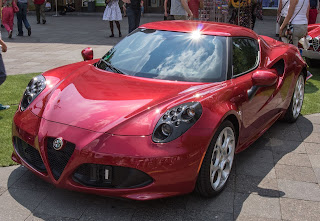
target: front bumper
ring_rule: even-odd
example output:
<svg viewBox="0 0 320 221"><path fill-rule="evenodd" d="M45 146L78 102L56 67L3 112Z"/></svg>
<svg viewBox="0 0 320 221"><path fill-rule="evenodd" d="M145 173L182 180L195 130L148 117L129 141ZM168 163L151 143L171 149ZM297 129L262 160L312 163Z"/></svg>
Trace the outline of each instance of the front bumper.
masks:
<svg viewBox="0 0 320 221"><path fill-rule="evenodd" d="M300 52L302 56L310 59L320 60L320 52L311 50L308 50L300 48Z"/></svg>
<svg viewBox="0 0 320 221"><path fill-rule="evenodd" d="M189 193L193 191L202 160L210 140L211 135L199 129L187 131L186 135L166 144L154 144L150 136L119 136L96 132L49 121L34 115L31 111L27 110L23 112L17 112L14 118L12 131L14 147L12 158L15 162L23 165L42 178L58 187L78 191L101 195L127 198L137 200L147 200ZM77 174L84 165L99 165L97 171L102 171L98 182L83 182L86 174L89 181L92 174L83 172L82 181ZM52 150L52 139L61 137L68 143L62 149L65 153ZM121 176L123 180L128 181L126 185L119 181L120 171L124 171ZM121 185L115 186L113 180L118 180ZM18 147L22 142L25 148ZM32 148L31 151L25 151L26 148ZM32 159L37 159L35 164ZM44 164L39 163L39 158ZM106 176L105 171L109 172ZM140 179L142 183L138 184Z"/></svg>

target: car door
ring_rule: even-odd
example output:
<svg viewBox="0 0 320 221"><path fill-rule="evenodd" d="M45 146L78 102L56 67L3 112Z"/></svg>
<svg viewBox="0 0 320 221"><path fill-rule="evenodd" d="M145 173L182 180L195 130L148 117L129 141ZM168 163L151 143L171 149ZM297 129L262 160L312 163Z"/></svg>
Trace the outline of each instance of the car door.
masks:
<svg viewBox="0 0 320 221"><path fill-rule="evenodd" d="M276 89L276 84L271 86L253 87L252 75L259 70L268 71L259 67L260 59L259 42L255 39L244 37L233 37L232 40L232 82L234 86L234 94L236 105L238 106L239 114L241 117L241 131L239 135L239 144L249 141L256 136L268 126L276 117L279 112L277 108L277 101L274 100L274 93ZM253 89L255 90L252 96L248 96L248 92Z"/></svg>

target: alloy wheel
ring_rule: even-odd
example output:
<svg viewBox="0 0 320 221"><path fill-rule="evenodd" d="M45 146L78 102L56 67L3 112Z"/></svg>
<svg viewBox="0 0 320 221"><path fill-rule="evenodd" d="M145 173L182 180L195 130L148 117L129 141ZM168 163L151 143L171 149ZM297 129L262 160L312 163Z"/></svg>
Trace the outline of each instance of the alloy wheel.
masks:
<svg viewBox="0 0 320 221"><path fill-rule="evenodd" d="M298 79L296 84L294 93L293 98L293 103L292 107L293 117L296 118L299 116L302 107L304 96L304 78L301 74Z"/></svg>
<svg viewBox="0 0 320 221"><path fill-rule="evenodd" d="M225 184L230 174L234 158L235 146L235 136L233 130L229 127L225 127L220 133L218 137L214 146L211 159L210 170L210 180L212 188L216 191L219 191Z"/></svg>

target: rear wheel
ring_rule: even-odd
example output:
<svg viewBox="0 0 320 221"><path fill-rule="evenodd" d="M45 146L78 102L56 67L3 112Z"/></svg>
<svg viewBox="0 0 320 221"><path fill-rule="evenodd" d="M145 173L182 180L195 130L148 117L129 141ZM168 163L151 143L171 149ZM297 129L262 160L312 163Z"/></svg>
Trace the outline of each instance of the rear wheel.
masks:
<svg viewBox="0 0 320 221"><path fill-rule="evenodd" d="M304 98L305 80L304 76L301 73L300 76L298 78L296 83L294 92L292 97L291 102L287 111L284 118L287 122L295 122L299 116L302 108Z"/></svg>
<svg viewBox="0 0 320 221"><path fill-rule="evenodd" d="M198 177L196 185L196 189L202 196L209 197L213 196L219 193L225 187L231 171L234 159L235 148L236 144L236 139L235 130L233 124L229 121L224 121L219 127L210 144L207 151L202 164Z"/></svg>

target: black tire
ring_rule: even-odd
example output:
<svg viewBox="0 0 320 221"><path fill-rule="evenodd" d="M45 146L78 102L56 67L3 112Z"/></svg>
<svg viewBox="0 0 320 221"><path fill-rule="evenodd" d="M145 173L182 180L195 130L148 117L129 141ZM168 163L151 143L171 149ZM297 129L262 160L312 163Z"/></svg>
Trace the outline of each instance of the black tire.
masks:
<svg viewBox="0 0 320 221"><path fill-rule="evenodd" d="M201 195L205 197L211 197L216 195L220 193L225 187L232 169L236 144L236 139L237 135L233 125L230 121L224 121L219 127L210 144L208 148L203 161L199 172L195 190ZM218 148L218 139L222 138L222 147L226 140L225 137L226 136L225 132L227 132L227 136L234 137L229 140L233 150L230 150L229 146L225 149L219 153L220 148ZM220 159L226 156L232 157L231 163L221 162ZM219 170L215 170L211 171L212 167L220 168L220 173L221 184L219 180ZM225 175L224 170L228 171L228 175L224 180L223 176ZM219 183L218 184L215 189L215 184ZM212 159L215 159L213 164ZM221 167L226 169L221 170ZM226 162L229 159L225 159ZM217 163L220 162L221 164Z"/></svg>
<svg viewBox="0 0 320 221"><path fill-rule="evenodd" d="M284 117L284 120L290 123L291 123L295 122L298 118L300 114L304 98L305 80L305 78L303 74L300 74L297 80L293 94L291 100L290 104L288 108ZM302 83L301 87L302 91L298 91L298 84L299 84ZM299 99L299 103L297 103L297 99ZM298 95L300 98L300 99L297 97ZM300 93L302 92L302 96Z"/></svg>

